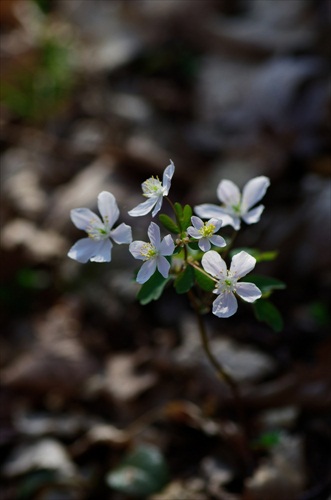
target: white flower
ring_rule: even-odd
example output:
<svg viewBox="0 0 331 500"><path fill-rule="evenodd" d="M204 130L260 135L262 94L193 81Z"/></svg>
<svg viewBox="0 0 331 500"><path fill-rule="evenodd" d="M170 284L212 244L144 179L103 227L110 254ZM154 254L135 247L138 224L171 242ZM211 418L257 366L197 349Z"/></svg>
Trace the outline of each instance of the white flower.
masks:
<svg viewBox="0 0 331 500"><path fill-rule="evenodd" d="M165 279L169 275L170 264L165 257L173 254L175 246L172 237L169 235L165 236L161 242L160 229L158 225L153 222L151 222L148 229L148 235L151 243L147 243L142 241L133 241L130 245L129 249L132 255L137 259L145 261L142 265L137 276L136 281L141 284L145 283L154 273L157 269Z"/></svg>
<svg viewBox="0 0 331 500"><path fill-rule="evenodd" d="M194 209L198 216L206 219L213 217L222 219L224 225L232 225L236 230L240 229L240 220L242 219L247 224L252 224L258 222L264 209L263 205L252 208L257 202L261 200L270 184L269 178L262 176L250 180L244 187L241 195L238 187L231 180L222 180L217 187L217 193L219 200L223 203L222 207L212 204L204 204L196 206Z"/></svg>
<svg viewBox="0 0 331 500"><path fill-rule="evenodd" d="M198 217L192 215L191 220L193 226L188 227L187 231L189 235L195 239L199 240L198 244L200 249L204 252L210 250L212 244L219 247L223 247L227 245L223 237L214 234L219 230L222 225L222 220L213 218L205 223Z"/></svg>
<svg viewBox="0 0 331 500"><path fill-rule="evenodd" d="M111 262L111 252L113 245L110 238L118 244L129 244L132 240L131 227L123 223L114 229L111 229L119 216L119 210L114 196L109 192L103 191L98 196L98 208L103 220L88 208L80 208L71 210L71 220L77 228L87 232L89 238L84 238L77 241L72 247L68 253L69 257L82 263L86 263L89 260L95 262Z"/></svg>
<svg viewBox="0 0 331 500"><path fill-rule="evenodd" d="M170 188L171 184L171 180L175 171L175 167L172 161L170 159L170 164L164 169L162 184L158 177L152 177L143 182L142 185L143 196L148 198L145 202L141 203L136 207L129 211L129 215L136 217L145 215L151 211L153 217L160 211L163 201L163 197L168 195Z"/></svg>
<svg viewBox="0 0 331 500"><path fill-rule="evenodd" d="M211 250L203 255L201 262L205 271L216 278L217 282L214 292L219 296L214 300L212 313L221 318L226 318L232 316L237 310L237 301L234 294L235 293L244 300L252 303L261 297L262 293L255 284L246 282L238 283L238 280L247 274L255 267L256 259L243 250L233 257L229 270L227 270L226 263L217 252Z"/></svg>

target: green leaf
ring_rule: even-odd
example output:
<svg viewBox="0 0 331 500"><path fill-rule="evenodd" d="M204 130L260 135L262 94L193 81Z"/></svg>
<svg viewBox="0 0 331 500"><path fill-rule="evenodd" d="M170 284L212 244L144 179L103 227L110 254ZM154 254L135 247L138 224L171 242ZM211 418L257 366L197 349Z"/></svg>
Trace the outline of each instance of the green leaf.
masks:
<svg viewBox="0 0 331 500"><path fill-rule="evenodd" d="M107 484L112 488L123 493L134 496L145 497L161 490L167 482L169 477L167 465L163 456L158 448L150 445L141 445L132 452L128 454L118 467L109 473L106 477Z"/></svg>
<svg viewBox="0 0 331 500"><path fill-rule="evenodd" d="M192 268L189 264L181 274L179 274L174 283L175 288L178 294L182 294L186 293L191 289L194 284L195 280L195 277L193 268Z"/></svg>
<svg viewBox="0 0 331 500"><path fill-rule="evenodd" d="M171 278L164 278L157 270L147 282L142 285L137 295L137 299L139 300L140 304L145 305L152 301L152 300L156 300L161 296L165 286Z"/></svg>
<svg viewBox="0 0 331 500"><path fill-rule="evenodd" d="M278 251L274 250L275 251L268 251L262 252L259 250L254 248L244 247L239 247L241 248L236 248L231 251L230 252L230 256L233 257L233 256L241 251L245 251L256 259L257 263L265 261L272 261L276 259L278 255Z"/></svg>
<svg viewBox="0 0 331 500"><path fill-rule="evenodd" d="M258 438L254 440L252 444L255 449L259 448L270 449L272 448L279 443L280 439L280 434L281 434L279 430L273 430L275 431L271 431L265 432L258 437Z"/></svg>
<svg viewBox="0 0 331 500"><path fill-rule="evenodd" d="M196 281L199 286L204 290L208 292L212 292L215 288L215 283L213 279L208 277L204 272L194 268L194 272Z"/></svg>
<svg viewBox="0 0 331 500"><path fill-rule="evenodd" d="M266 323L276 332L282 331L283 327L283 320L281 315L279 311L274 304L267 300L263 299L258 299L253 305L254 312L257 319Z"/></svg>
<svg viewBox="0 0 331 500"><path fill-rule="evenodd" d="M181 220L181 227L182 231L186 231L186 230L191 224L191 218L193 213L192 209L190 205L185 205L183 210L183 214Z"/></svg>
<svg viewBox="0 0 331 500"><path fill-rule="evenodd" d="M179 221L180 220L181 220L183 216L183 208L181 204L177 202L175 202L174 206L176 215Z"/></svg>
<svg viewBox="0 0 331 500"><path fill-rule="evenodd" d="M278 290L286 288L286 284L278 279L263 275L251 274L241 280L242 281L253 283L261 290L263 298L267 298L271 294L273 290Z"/></svg>
<svg viewBox="0 0 331 500"><path fill-rule="evenodd" d="M167 229L171 232L176 234L180 233L180 230L177 224L168 216L164 214L160 214L159 217L160 223Z"/></svg>

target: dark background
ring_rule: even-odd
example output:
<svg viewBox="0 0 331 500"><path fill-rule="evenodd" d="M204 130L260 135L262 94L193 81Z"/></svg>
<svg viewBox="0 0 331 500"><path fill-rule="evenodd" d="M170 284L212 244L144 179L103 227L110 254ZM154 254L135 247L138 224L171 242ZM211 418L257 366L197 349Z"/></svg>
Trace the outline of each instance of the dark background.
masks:
<svg viewBox="0 0 331 500"><path fill-rule="evenodd" d="M331 353L329 296L330 276L330 49L330 3L318 0L178 0L91 1L87 0L0 0L1 87L1 340L1 451L2 498L111 499L131 498L108 488L104 478L137 443L153 443L163 453L169 470L168 490L154 499L299 500L328 499L330 466ZM284 281L288 288L274 293L272 299L284 318L284 329L278 333L256 320L249 305L241 303L237 314L228 320L206 317L214 351L240 382L248 421L251 456L249 468L244 462L231 394L206 363L188 300L168 288L160 300L143 307L134 299L138 288L132 279L137 264L124 246L116 246L111 264L79 264L67 258L67 250L83 234L74 228L69 217L70 208L89 207L95 211L98 192L109 189L117 198L123 221L133 226L134 239L144 239L150 217L130 218L126 212L142 201L140 183L152 175L161 175L171 157L176 166L170 193L171 200L190 204L217 203L216 188L221 179L230 179L242 187L252 177L265 174L272 182L263 201L266 208L259 224L242 228L236 244L280 252L276 261L258 264L257 271ZM147 424L132 436L127 429L144 414ZM120 428L125 434L121 442L111 432ZM148 412L157 410L157 417L149 419ZM210 421L217 430L213 436Z"/></svg>

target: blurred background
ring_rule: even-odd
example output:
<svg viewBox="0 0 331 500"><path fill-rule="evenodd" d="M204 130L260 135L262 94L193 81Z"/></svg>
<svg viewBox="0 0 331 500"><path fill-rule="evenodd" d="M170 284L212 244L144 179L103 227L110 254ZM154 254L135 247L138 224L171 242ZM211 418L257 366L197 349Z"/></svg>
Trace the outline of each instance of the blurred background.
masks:
<svg viewBox="0 0 331 500"><path fill-rule="evenodd" d="M115 499L148 498L156 500L319 500L330 499L331 433L330 240L331 225L330 152L330 2L324 0L0 0L1 147L1 403L0 466L2 499ZM137 286L133 279L136 263L125 246L114 247L112 264L81 264L69 259L66 254L74 242L83 235L70 221L70 209L80 207L96 208L97 193L105 189L116 195L122 221L133 226L134 239L145 239L149 217L131 219L126 212L142 201L140 183L152 175L161 176L171 157L176 166L170 194L172 200L190 204L217 203L216 188L221 179L230 179L242 187L250 178L265 174L272 182L263 201L266 208L260 222L241 231L237 246L279 252L276 260L259 264L256 271L284 281L287 287L274 293L272 299L285 323L274 332L267 324L258 322L248 304L240 304L238 314L226 320L207 317L212 349L241 385L248 424L251 454L247 459L230 392L206 363L191 308L186 298L167 288L160 300L143 307L136 301ZM126 458L144 477L130 473L122 463Z"/></svg>

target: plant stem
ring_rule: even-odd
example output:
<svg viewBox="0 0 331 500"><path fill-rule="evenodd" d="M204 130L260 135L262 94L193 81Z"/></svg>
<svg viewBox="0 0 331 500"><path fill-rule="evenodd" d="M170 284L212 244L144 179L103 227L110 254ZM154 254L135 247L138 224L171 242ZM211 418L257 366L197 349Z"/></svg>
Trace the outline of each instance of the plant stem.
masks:
<svg viewBox="0 0 331 500"><path fill-rule="evenodd" d="M224 380L230 389L235 403L237 414L238 420L241 424L246 433L246 424L243 409L241 397L238 385L235 381L225 369L214 355L211 350L209 343L208 337L203 318L200 312L199 305L191 289L188 293L189 298L194 309L199 329L200 336L203 348L207 357L211 364L214 368L219 378Z"/></svg>

